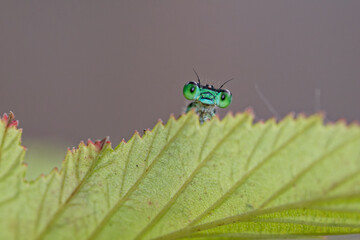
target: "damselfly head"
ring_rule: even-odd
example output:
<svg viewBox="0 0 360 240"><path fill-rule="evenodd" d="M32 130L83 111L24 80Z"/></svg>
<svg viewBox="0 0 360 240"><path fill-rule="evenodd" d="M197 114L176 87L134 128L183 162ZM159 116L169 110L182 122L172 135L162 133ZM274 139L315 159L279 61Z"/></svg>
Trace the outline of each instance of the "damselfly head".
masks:
<svg viewBox="0 0 360 240"><path fill-rule="evenodd" d="M226 89L222 89L223 86L228 82L232 80L232 79L229 80L222 84L220 88L216 88L212 85L207 84L205 85L201 85L199 76L198 76L196 72L195 72L198 78L198 83L191 81L184 85L183 91L184 97L189 100L199 101L203 104L208 105L213 105L217 106L221 108L225 108L230 105L232 99L232 95L230 91Z"/></svg>

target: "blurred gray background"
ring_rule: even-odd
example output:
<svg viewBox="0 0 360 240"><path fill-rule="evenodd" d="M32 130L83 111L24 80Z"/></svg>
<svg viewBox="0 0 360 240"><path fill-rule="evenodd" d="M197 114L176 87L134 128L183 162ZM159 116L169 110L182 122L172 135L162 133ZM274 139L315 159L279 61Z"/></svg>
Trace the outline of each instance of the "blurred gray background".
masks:
<svg viewBox="0 0 360 240"><path fill-rule="evenodd" d="M197 79L191 68L196 68L203 82L218 86L230 78L236 79L225 86L233 93L233 102L227 109L219 111L222 117L227 111L238 112L249 106L253 107L258 119L266 119L273 116L254 89L256 84L281 117L292 111L310 114L319 110L326 111L328 120L335 121L343 117L349 122L360 119L359 99L360 73L360 0L333 1L329 0L277 1L206 1L0 1L0 113L13 111L24 130L23 138L30 156L44 141L55 144L62 156L53 161L60 162L67 147L76 146L81 140L102 138L109 135L114 147L124 138L128 140L135 131L153 127L160 117L166 122L171 112L178 116L188 103L181 94L184 83Z"/></svg>

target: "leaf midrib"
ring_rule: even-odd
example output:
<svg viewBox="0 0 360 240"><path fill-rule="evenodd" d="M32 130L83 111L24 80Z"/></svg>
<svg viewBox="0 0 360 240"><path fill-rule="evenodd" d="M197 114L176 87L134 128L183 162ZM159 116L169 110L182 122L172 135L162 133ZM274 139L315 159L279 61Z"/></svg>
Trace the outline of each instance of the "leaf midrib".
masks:
<svg viewBox="0 0 360 240"><path fill-rule="evenodd" d="M253 211L238 215L232 216L218 220L217 220L199 225L189 227L185 228L154 238L153 240L167 240L190 236L193 233L198 232L212 228L226 225L238 222L247 221L251 220L252 218L267 214L279 212L285 210L292 210L304 208L311 207L311 205L318 204L334 200L339 200L346 199L350 197L360 197L360 191L352 194L344 194L331 197L324 197L322 196L316 199L312 199L310 200L287 204L271 208L262 209L258 209Z"/></svg>

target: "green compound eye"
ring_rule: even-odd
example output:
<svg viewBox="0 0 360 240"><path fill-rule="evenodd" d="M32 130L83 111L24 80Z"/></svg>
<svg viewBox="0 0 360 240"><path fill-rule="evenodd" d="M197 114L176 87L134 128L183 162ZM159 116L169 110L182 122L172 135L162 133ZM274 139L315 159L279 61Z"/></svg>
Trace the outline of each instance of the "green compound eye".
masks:
<svg viewBox="0 0 360 240"><path fill-rule="evenodd" d="M221 108L225 108L230 105L230 104L232 100L232 95L229 90L225 89L220 92L219 93L217 96L217 106Z"/></svg>
<svg viewBox="0 0 360 240"><path fill-rule="evenodd" d="M198 84L194 82L190 82L186 84L183 89L183 94L185 98L189 100L193 100L197 98L199 96L200 92L200 90Z"/></svg>

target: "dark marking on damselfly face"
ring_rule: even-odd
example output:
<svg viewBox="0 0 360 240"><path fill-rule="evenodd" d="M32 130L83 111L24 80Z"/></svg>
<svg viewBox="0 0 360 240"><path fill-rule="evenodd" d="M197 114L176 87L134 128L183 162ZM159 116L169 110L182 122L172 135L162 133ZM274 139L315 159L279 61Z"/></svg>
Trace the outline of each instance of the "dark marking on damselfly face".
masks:
<svg viewBox="0 0 360 240"><path fill-rule="evenodd" d="M200 122L202 123L206 120L210 119L215 115L216 111L216 107L225 108L229 106L232 100L232 95L230 91L226 89L222 89L222 87L226 82L219 88L216 88L212 85L201 85L199 77L197 82L190 81L186 84L183 89L183 94L186 99L194 101L188 105L186 112L190 111L191 109L195 108L195 112L200 116Z"/></svg>

